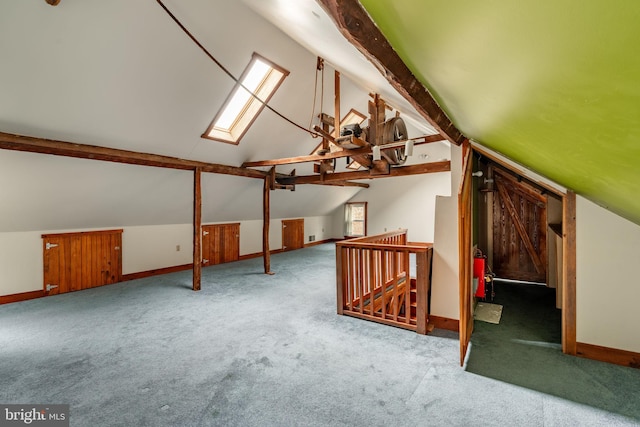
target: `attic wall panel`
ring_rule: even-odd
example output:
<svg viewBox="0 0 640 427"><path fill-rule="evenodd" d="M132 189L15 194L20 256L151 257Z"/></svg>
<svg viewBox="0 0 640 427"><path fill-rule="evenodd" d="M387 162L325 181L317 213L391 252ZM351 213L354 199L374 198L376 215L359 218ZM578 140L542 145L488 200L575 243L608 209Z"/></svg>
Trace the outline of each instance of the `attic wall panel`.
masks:
<svg viewBox="0 0 640 427"><path fill-rule="evenodd" d="M123 227L121 251L123 274L128 274L188 264L192 262L192 224L173 224L171 225ZM8 233L0 233L0 295L10 295L42 289L43 277L43 269L42 234L87 231L87 229L66 229ZM262 220L252 220L240 222L240 256L261 252ZM333 238L332 217L305 217L305 224L309 224L311 228L305 227L305 244L309 232L315 233L317 241ZM271 223L271 249L281 249L281 218L274 218ZM76 275L89 274L80 270Z"/></svg>
<svg viewBox="0 0 640 427"><path fill-rule="evenodd" d="M577 257L576 322L577 342L636 352L640 352L640 330L634 326L637 322L637 306L640 299L640 287L638 283L637 250L640 245L640 226L610 212L581 197L577 197L576 228Z"/></svg>

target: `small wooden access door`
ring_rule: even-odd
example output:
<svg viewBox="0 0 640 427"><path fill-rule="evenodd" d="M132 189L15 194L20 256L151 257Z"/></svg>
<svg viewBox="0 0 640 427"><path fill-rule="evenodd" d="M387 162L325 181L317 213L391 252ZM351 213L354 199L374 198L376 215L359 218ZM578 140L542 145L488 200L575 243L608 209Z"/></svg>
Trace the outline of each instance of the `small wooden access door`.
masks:
<svg viewBox="0 0 640 427"><path fill-rule="evenodd" d="M285 251L299 249L304 247L304 219L294 219L292 220L282 220L282 250Z"/></svg>
<svg viewBox="0 0 640 427"><path fill-rule="evenodd" d="M219 264L239 260L239 243L240 223L230 223L224 224L206 225L202 226L202 265L206 266Z"/></svg>
<svg viewBox="0 0 640 427"><path fill-rule="evenodd" d="M520 182L509 174L493 167L493 173L496 191L494 195L493 214L493 268L498 277L508 279L545 283L547 266L546 244L547 216L547 196L524 181Z"/></svg>
<svg viewBox="0 0 640 427"><path fill-rule="evenodd" d="M122 229L102 231L42 235L43 241L43 252L44 288L45 294L50 295L75 291L120 282L122 275Z"/></svg>

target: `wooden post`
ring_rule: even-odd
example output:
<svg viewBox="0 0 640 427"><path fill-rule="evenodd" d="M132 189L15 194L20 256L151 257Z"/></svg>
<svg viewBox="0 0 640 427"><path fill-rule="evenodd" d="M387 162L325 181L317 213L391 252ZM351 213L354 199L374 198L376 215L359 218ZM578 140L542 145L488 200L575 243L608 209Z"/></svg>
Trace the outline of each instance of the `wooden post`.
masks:
<svg viewBox="0 0 640 427"><path fill-rule="evenodd" d="M201 221L202 207L201 174L203 173L199 167L194 170L194 197L193 242L193 290L198 292L201 288L201 271L202 267L201 262L201 250L202 234L201 229L202 219Z"/></svg>
<svg viewBox="0 0 640 427"><path fill-rule="evenodd" d="M427 334L428 313L427 310L428 306L427 302L429 291L429 279L430 271L429 254L432 249L428 249L426 252L416 252L416 269L417 273L416 282L416 303L417 301L416 313L417 327L416 332L419 334Z"/></svg>
<svg viewBox="0 0 640 427"><path fill-rule="evenodd" d="M572 191L568 190L563 202L563 254L564 258L563 267L562 338L562 347L563 353L576 356L577 350L576 317L577 316L576 299L576 286L577 282L576 267L576 194Z"/></svg>
<svg viewBox="0 0 640 427"><path fill-rule="evenodd" d="M337 306L337 315L343 315L344 305L343 277L343 269L344 267L343 262L342 255L343 248L338 243L336 246L336 284Z"/></svg>
<svg viewBox="0 0 640 427"><path fill-rule="evenodd" d="M334 138L337 139L340 135L340 124L341 120L340 109L340 72L336 70L335 73L335 88L334 109L335 107L334 116Z"/></svg>
<svg viewBox="0 0 640 427"><path fill-rule="evenodd" d="M270 216L270 194L272 183L272 176L274 176L275 166L274 166L269 174L264 178L263 199L263 244L262 246L263 252L264 270L265 274L273 275L274 273L270 269L270 257L269 238Z"/></svg>

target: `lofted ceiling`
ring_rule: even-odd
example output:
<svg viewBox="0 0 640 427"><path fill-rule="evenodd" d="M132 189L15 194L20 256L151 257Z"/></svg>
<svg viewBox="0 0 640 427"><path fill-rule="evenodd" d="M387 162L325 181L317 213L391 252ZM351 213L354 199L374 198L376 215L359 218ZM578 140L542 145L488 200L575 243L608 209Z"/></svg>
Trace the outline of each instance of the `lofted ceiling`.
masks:
<svg viewBox="0 0 640 427"><path fill-rule="evenodd" d="M406 64L431 93L459 130L471 139L490 148L633 221L640 224L640 143L640 57L633 52L640 39L637 27L640 4L627 1L613 6L600 2L549 1L528 2L463 0L454 3L430 0L360 0L362 4ZM4 61L0 71L0 131L233 165L248 161L308 154L318 142L265 110L238 146L203 140L200 136L234 84L175 25L155 2L63 0L56 8L35 0L0 4L0 52ZM369 92L379 92L409 120L414 135L433 131L366 58L345 40L316 0L164 0L167 5L194 35L235 75L239 75L255 50L292 72L270 104L294 121L306 125L311 118L316 54L327 59L324 105L333 105L332 69L342 71L342 111L355 107L364 111ZM171 174L106 165L105 177L114 172L126 183L127 192L118 192L117 184L99 194L89 194L77 179L85 170L70 158L39 169L31 156L0 155L7 166L17 158L22 165L0 170L3 182L27 182L54 174L53 168L66 169L56 177L68 200L81 198L94 206L135 205L141 192L157 199L156 210L163 210L161 200L183 200L172 195L191 184L181 177L153 193L145 190L151 181L171 179ZM309 200L316 200L325 214L341 204L358 190L304 187ZM30 217L19 192L4 190L2 216L19 222ZM223 217L259 218L260 212L210 206L207 222ZM105 226L146 223L147 203L140 203L138 214L86 226ZM156 219L157 223L188 220L189 203L186 197L169 217ZM49 193L31 209L50 209L54 197ZM209 177L211 188L230 185L221 178ZM290 203L301 216L299 197L291 193ZM32 229L39 225L25 222L10 229ZM297 166L298 174L310 173L308 166Z"/></svg>
<svg viewBox="0 0 640 427"><path fill-rule="evenodd" d="M200 138L233 87L234 82L189 39L155 1L108 0L63 0L54 8L42 0L0 2L0 132L16 134L236 166L246 161L308 155L320 142L266 110L260 114L238 146ZM255 51L291 72L269 103L277 111L306 128L324 103L324 112L334 113L334 69L341 71L341 112L354 108L366 113L370 92L378 92L407 118L411 137L434 132L406 100L397 94L379 73L338 31L314 0L272 2L213 0L162 0L185 26L234 76L240 76ZM0 181L12 184L0 186L0 232L186 223L191 222L192 175L188 172L0 150ZM261 196L262 180L207 174L203 178L203 220L207 222L262 219ZM305 185L293 192L276 191L271 215L281 217L329 215L361 189ZM310 45L294 39L262 6L286 6L288 22L296 22L314 38ZM319 92L314 106L315 75L317 54L326 58L323 98ZM312 173L311 163L278 167L278 172L289 173L294 167L299 175ZM416 154L429 153L430 146L416 147Z"/></svg>
<svg viewBox="0 0 640 427"><path fill-rule="evenodd" d="M619 214L640 225L640 56L635 52L640 40L640 2L564 1L461 0L454 3L431 0L359 0L398 54L421 82L426 86L457 127L469 138L496 151Z"/></svg>

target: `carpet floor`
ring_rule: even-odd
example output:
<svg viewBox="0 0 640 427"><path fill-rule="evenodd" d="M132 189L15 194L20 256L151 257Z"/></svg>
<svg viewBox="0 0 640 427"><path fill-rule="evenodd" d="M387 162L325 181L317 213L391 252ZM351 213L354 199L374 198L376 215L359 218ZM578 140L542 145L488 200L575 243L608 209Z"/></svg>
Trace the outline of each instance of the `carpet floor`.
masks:
<svg viewBox="0 0 640 427"><path fill-rule="evenodd" d="M477 322L467 369L460 368L457 334L441 331L428 336L335 314L335 245L328 244L272 256L273 276L263 275L261 258L204 268L201 292L190 291L191 275L188 271L132 281L68 294L0 306L0 403L36 404L70 403L71 426L569 426L640 425L640 371L561 355L556 347L538 343L557 342L557 336L518 335L519 342L506 346L497 329L508 324L512 315L509 301L501 301L504 311L500 326ZM555 353L537 361L536 348ZM568 365L573 369L558 381L550 377L563 374ZM505 347L501 353L492 347Z"/></svg>

